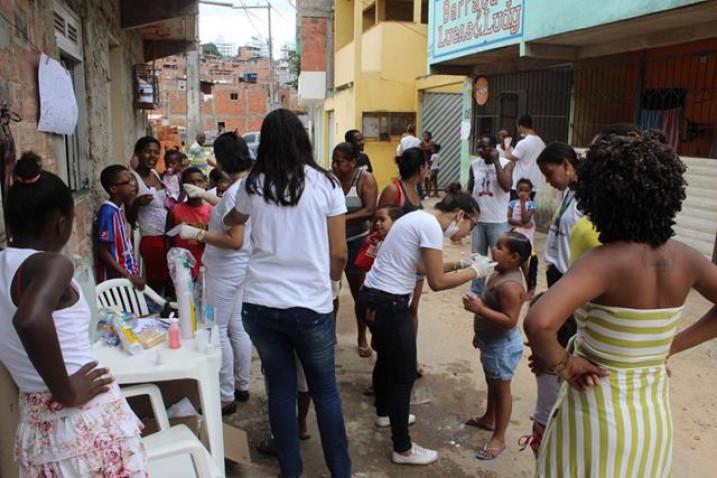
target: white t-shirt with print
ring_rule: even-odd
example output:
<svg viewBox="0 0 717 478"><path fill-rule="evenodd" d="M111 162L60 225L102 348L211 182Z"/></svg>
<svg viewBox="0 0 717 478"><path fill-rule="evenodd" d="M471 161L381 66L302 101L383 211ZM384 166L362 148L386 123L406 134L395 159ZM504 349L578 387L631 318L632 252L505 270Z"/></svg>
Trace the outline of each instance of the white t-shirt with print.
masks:
<svg viewBox="0 0 717 478"><path fill-rule="evenodd" d="M502 189L498 181L495 164L486 164L483 158L477 157L471 163L474 180L474 187L472 192L480 207L479 223L507 223L508 206L510 199L510 192ZM504 168L510 163L506 158L499 158L500 164Z"/></svg>
<svg viewBox="0 0 717 478"><path fill-rule="evenodd" d="M134 170L130 169L130 173L134 176L138 189L137 197L148 196L152 196L152 200L146 205L138 207L137 220L141 236L163 236L165 232L167 214L167 210L164 206L166 190L147 186L141 176ZM161 179L159 175L155 170L151 171L161 184Z"/></svg>
<svg viewBox="0 0 717 478"><path fill-rule="evenodd" d="M244 283L244 302L280 309L303 307L319 313L328 313L333 311L330 271L330 257L327 218L346 214L345 196L339 182L333 182L320 171L305 166L305 183L303 192L296 207L284 207L265 201L260 192L249 195L244 180L237 191L236 209L239 213L250 216L252 221L251 238L252 249Z"/></svg>
<svg viewBox="0 0 717 478"><path fill-rule="evenodd" d="M545 263L554 265L561 273L565 274L569 268L570 250L570 233L573 228L584 215L578 208L574 192L567 187L563 192L560 205L555 212L551 221L544 254Z"/></svg>
<svg viewBox="0 0 717 478"><path fill-rule="evenodd" d="M529 134L519 141L511 153L517 160L513 172L513 189L515 189L518 181L522 178L527 178L533 183L534 191L540 190L543 183L543 177L537 164L537 159L540 154L545 148L545 144L539 136L533 134Z"/></svg>
<svg viewBox="0 0 717 478"><path fill-rule="evenodd" d="M416 270L422 259L421 248L443 250L443 231L435 216L422 210L418 210L405 215L394 223L380 248L373 265L366 278L364 286L397 295L405 295L413 293L416 283Z"/></svg>
<svg viewBox="0 0 717 478"><path fill-rule="evenodd" d="M243 245L240 250L221 248L207 243L201 260L209 273L218 277L243 279L251 252L251 218L245 224ZM223 224L223 219L235 206L237 192L245 178L236 181L226 190L219 203L213 207L209 221L208 232L223 234L226 230Z"/></svg>

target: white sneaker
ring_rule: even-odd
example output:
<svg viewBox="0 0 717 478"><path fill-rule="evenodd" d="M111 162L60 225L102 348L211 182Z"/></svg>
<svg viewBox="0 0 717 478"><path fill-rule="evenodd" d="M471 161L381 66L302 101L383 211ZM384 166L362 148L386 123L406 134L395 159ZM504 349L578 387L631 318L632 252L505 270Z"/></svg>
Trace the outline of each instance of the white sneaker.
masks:
<svg viewBox="0 0 717 478"><path fill-rule="evenodd" d="M383 428L390 427L390 419L388 416L382 417L377 415L375 422L375 427ZM408 421L408 425L412 425L416 422L416 418L414 414L409 414Z"/></svg>
<svg viewBox="0 0 717 478"><path fill-rule="evenodd" d="M410 455L406 456L403 455L394 451L392 455L392 461L397 464L418 465L428 465L438 460L438 453L434 450L427 449L413 443Z"/></svg>

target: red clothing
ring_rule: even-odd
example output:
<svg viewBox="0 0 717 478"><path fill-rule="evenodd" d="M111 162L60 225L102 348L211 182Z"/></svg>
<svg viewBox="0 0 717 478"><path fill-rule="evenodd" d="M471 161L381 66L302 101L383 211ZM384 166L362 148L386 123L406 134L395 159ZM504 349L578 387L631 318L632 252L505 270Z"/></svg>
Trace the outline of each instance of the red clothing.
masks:
<svg viewBox="0 0 717 478"><path fill-rule="evenodd" d="M361 271L368 272L371 268L381 245L385 238L386 237L374 232L368 235L358 253L354 263L355 267Z"/></svg>
<svg viewBox="0 0 717 478"><path fill-rule="evenodd" d="M163 287L169 284L170 280L166 256L167 252L164 236L143 236L140 242L140 253L144 261L146 279L151 287Z"/></svg>
<svg viewBox="0 0 717 478"><path fill-rule="evenodd" d="M212 206L204 202L198 207L192 207L185 203L180 203L174 206L172 210L174 221L173 225L184 224L190 225L201 229L208 230L209 220L212 209ZM173 246L184 248L190 251L194 257L196 262L192 272L194 278L198 277L199 269L202 264L202 260L205 244L195 240L188 240L182 239L178 236L175 236L172 242Z"/></svg>

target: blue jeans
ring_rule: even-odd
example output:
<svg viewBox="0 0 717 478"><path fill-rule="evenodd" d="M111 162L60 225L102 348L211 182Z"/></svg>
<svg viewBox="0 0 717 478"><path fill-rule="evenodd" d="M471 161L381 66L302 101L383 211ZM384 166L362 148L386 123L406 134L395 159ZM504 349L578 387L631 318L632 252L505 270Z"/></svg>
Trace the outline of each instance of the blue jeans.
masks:
<svg viewBox="0 0 717 478"><path fill-rule="evenodd" d="M269 418L283 478L295 478L301 475L303 468L299 447L297 416L297 380L294 353L298 355L304 369L311 396L314 402L325 460L333 478L348 478L351 474L351 464L340 398L335 375L334 347L335 343L335 323L333 313L322 314L303 308L277 309L244 302L242 312L244 326L257 349L262 362L268 387Z"/></svg>
<svg viewBox="0 0 717 478"><path fill-rule="evenodd" d="M510 230L510 226L507 221L504 223L486 223L478 222L472 233L472 252L484 255L488 255L489 248L496 245L499 237ZM471 291L480 297L483 293L485 286L485 278L474 279L471 284Z"/></svg>

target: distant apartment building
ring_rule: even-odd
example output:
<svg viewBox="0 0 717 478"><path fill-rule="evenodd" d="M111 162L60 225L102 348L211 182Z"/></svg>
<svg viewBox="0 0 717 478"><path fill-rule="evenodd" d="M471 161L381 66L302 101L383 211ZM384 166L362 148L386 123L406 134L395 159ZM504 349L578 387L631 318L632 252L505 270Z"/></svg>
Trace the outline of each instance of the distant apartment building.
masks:
<svg viewBox="0 0 717 478"><path fill-rule="evenodd" d="M224 42L216 42L215 44L220 54L224 57L233 57L237 55L238 45L234 43Z"/></svg>
<svg viewBox="0 0 717 478"><path fill-rule="evenodd" d="M205 56L200 59L200 74L202 97L201 110L203 131L236 130L241 133L259 130L263 119L269 110L270 76L269 58L253 55L261 51L252 47L240 47L234 51L239 55L231 58L216 58ZM182 131L186 126L186 59L182 56L172 56L157 62L161 97L155 120L165 125L178 127ZM291 93L284 92L284 98L291 101Z"/></svg>

